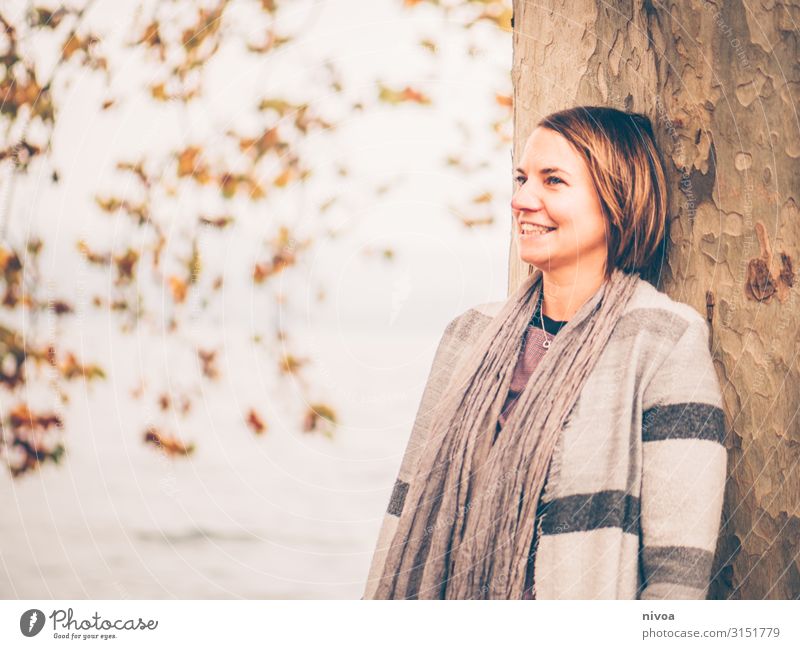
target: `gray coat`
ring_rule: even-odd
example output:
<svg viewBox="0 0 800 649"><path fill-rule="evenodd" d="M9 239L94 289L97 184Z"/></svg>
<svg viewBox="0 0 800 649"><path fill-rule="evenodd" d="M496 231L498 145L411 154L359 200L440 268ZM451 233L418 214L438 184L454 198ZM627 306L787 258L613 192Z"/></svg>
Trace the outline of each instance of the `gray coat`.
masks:
<svg viewBox="0 0 800 649"><path fill-rule="evenodd" d="M704 599L707 595L721 519L727 469L722 394L708 345L708 323L690 306L673 300L641 278L593 372L588 378L557 443L541 499L534 578L537 599ZM363 598L370 599L376 589L420 452L424 452L433 406L442 395L458 359L500 309L502 301L473 307L449 322L440 341L380 531Z"/></svg>

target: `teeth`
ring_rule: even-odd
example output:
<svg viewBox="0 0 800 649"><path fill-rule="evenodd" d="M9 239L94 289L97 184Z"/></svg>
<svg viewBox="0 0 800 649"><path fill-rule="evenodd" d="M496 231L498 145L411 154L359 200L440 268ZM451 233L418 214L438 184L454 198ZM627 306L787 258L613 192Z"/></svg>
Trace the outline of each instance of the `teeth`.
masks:
<svg viewBox="0 0 800 649"><path fill-rule="evenodd" d="M527 234L531 233L536 234L543 234L550 231L555 228L548 228L531 224L523 223L521 226L521 231L523 234Z"/></svg>

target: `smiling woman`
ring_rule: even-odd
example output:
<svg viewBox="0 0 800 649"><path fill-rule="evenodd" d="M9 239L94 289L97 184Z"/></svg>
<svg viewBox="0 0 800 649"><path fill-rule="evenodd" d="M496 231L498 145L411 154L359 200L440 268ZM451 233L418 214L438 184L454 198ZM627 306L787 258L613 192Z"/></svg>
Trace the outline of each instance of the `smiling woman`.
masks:
<svg viewBox="0 0 800 649"><path fill-rule="evenodd" d="M721 391L707 345L708 325L696 311L661 292L639 276L656 260L667 228L666 179L648 117L603 107L578 107L547 116L529 137L517 170L518 187L511 201L521 257L536 268L506 301L475 306L451 321L439 345L379 537L365 593L365 598L518 599L690 599L706 597L719 528L726 474L725 427Z"/></svg>
<svg viewBox="0 0 800 649"><path fill-rule="evenodd" d="M517 187L510 205L516 222L520 259L544 271L543 312L555 320L568 320L582 303L608 278L615 267L628 271L643 271L652 263L664 235L667 200L665 175L648 120L645 116L633 116L620 120L622 112L604 109L602 122L592 123L579 118L574 111L563 111L542 120L526 142L515 177Z"/></svg>

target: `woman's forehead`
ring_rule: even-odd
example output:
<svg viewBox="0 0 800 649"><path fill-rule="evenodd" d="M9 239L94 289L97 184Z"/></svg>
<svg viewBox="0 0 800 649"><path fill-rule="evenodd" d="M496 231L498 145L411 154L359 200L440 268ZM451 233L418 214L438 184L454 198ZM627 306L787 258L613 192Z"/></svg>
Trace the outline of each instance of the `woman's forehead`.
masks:
<svg viewBox="0 0 800 649"><path fill-rule="evenodd" d="M520 166L533 166L537 169L555 167L559 167L567 171L572 171L581 162L580 157L567 140L558 133L550 129L538 126L529 136L524 147Z"/></svg>

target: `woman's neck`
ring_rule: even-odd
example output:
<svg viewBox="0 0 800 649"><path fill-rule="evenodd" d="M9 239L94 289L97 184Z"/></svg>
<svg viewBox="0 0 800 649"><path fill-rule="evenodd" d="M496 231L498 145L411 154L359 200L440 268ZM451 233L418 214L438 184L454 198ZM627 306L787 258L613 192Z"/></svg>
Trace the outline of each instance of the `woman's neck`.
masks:
<svg viewBox="0 0 800 649"><path fill-rule="evenodd" d="M579 273L572 268L564 272L543 272L543 278L544 294L542 308L542 313L552 320L559 321L569 321L586 302L595 294L605 281L603 270L592 269L589 273Z"/></svg>

